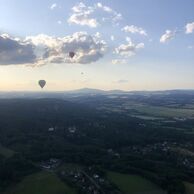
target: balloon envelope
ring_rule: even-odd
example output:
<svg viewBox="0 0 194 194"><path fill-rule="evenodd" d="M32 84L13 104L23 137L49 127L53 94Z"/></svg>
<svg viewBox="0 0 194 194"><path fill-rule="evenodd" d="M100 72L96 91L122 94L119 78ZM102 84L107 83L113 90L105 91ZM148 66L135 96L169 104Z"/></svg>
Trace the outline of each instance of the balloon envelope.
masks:
<svg viewBox="0 0 194 194"><path fill-rule="evenodd" d="M39 82L38 82L41 88L44 88L45 84L46 86L46 81L44 80L39 80Z"/></svg>
<svg viewBox="0 0 194 194"><path fill-rule="evenodd" d="M75 55L75 53L71 51L70 53L69 51L69 55L72 59Z"/></svg>

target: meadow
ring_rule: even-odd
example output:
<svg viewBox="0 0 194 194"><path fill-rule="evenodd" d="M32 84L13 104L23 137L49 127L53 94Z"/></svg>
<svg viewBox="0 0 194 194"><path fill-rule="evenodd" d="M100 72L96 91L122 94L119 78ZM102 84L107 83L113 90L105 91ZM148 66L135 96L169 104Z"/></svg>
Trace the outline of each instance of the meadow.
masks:
<svg viewBox="0 0 194 194"><path fill-rule="evenodd" d="M113 172L108 171L107 174L108 179L120 189L123 193L128 194L153 194L164 194L166 193L162 190L156 185L142 177L137 175L130 175Z"/></svg>
<svg viewBox="0 0 194 194"><path fill-rule="evenodd" d="M184 182L186 193L187 194L193 194L194 192L194 184L188 182Z"/></svg>
<svg viewBox="0 0 194 194"><path fill-rule="evenodd" d="M19 183L12 188L11 188L6 192L3 194L60 194L64 193L71 194L75 194L77 193L75 189L71 188L59 179L54 173L48 172L39 172L41 173L36 173L28 176L26 177Z"/></svg>

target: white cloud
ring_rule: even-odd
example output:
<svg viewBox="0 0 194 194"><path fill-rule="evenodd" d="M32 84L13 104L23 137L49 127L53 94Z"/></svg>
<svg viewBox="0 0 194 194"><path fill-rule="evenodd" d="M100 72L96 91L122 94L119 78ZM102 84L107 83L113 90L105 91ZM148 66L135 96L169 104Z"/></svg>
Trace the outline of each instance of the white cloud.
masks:
<svg viewBox="0 0 194 194"><path fill-rule="evenodd" d="M165 34L162 35L160 39L160 41L161 43L165 43L173 39L176 35L176 31L174 31L166 30Z"/></svg>
<svg viewBox="0 0 194 194"><path fill-rule="evenodd" d="M72 8L73 12L73 13L68 20L68 23L73 24L81 25L84 26L88 26L93 28L98 26L99 25L96 19L91 17L91 15L94 11L94 8L92 7L87 7L84 3L80 2L80 3Z"/></svg>
<svg viewBox="0 0 194 194"><path fill-rule="evenodd" d="M116 12L116 11L109 7L107 6L101 4L103 3L98 2L95 6L100 9L104 11L105 12L109 13L109 14L113 16L111 16L112 18L112 22L116 22L115 23L122 19L122 17L121 13ZM106 18L103 18L104 22L105 21L109 18L104 17Z"/></svg>
<svg viewBox="0 0 194 194"><path fill-rule="evenodd" d="M194 31L194 22L190 23L189 23L185 26L186 30L185 33L188 34L193 33Z"/></svg>
<svg viewBox="0 0 194 194"><path fill-rule="evenodd" d="M36 52L41 53L40 58L40 62L41 64L52 63L75 63L86 64L91 63L97 61L101 58L103 57L107 50L107 45L105 41L100 39L95 35L89 35L85 32L77 32L72 35L59 38L52 37L45 35L40 35L32 37L28 37L25 39L37 46L36 47ZM71 51L75 52L75 56L72 60L69 56L69 52Z"/></svg>
<svg viewBox="0 0 194 194"><path fill-rule="evenodd" d="M50 7L51 10L54 10L57 6L56 2L55 4L54 2Z"/></svg>
<svg viewBox="0 0 194 194"><path fill-rule="evenodd" d="M147 36L147 34L145 30L143 28L132 25L130 26L126 25L128 26L124 26L126 27L122 28L122 31L129 33L135 34L136 33L140 34L141 35Z"/></svg>
<svg viewBox="0 0 194 194"><path fill-rule="evenodd" d="M79 3L72 8L72 12L73 12L69 18L68 21L69 24L75 24L83 26L87 26L93 28L95 28L101 24L101 22L110 21L111 19L111 22L115 23L122 19L122 17L120 13L118 13L111 8L107 6L105 6L100 3L95 4L92 6L87 6L82 2ZM99 12L103 12L101 13L99 15Z"/></svg>
<svg viewBox="0 0 194 194"><path fill-rule="evenodd" d="M140 43L136 44L132 42L130 38L128 36L127 40L127 44L122 44L118 47L115 49L115 53L120 55L122 56L129 57L135 55L136 53L139 49L143 49L144 47L144 43Z"/></svg>
<svg viewBox="0 0 194 194"><path fill-rule="evenodd" d="M101 39L100 34L90 35L85 32L77 32L71 35L63 37L52 37L47 35L41 34L34 36L29 36L22 40L18 38L14 38L9 36L10 35L4 34L0 35L0 65L4 65L23 64L33 66L33 67L45 65L51 63L74 63L87 64L98 61L100 59L106 54L107 49L107 45L105 41ZM69 57L69 52L73 52L71 51L75 52L75 56L72 58Z"/></svg>
<svg viewBox="0 0 194 194"><path fill-rule="evenodd" d="M98 32L96 32L95 35L96 38L100 39L101 38L101 34Z"/></svg>
<svg viewBox="0 0 194 194"><path fill-rule="evenodd" d="M126 64L128 62L124 59L114 59L113 61L112 59L112 64Z"/></svg>

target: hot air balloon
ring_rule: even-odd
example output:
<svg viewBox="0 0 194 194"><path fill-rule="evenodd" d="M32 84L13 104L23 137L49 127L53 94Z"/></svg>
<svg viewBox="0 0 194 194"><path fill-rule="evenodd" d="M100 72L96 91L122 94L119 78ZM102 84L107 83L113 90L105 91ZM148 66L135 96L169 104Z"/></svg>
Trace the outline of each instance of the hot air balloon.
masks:
<svg viewBox="0 0 194 194"><path fill-rule="evenodd" d="M46 81L44 80L39 80L39 82L38 82L41 88L44 88L45 84L46 86Z"/></svg>
<svg viewBox="0 0 194 194"><path fill-rule="evenodd" d="M72 51L70 52L69 53L69 57L73 58L75 55L76 54Z"/></svg>

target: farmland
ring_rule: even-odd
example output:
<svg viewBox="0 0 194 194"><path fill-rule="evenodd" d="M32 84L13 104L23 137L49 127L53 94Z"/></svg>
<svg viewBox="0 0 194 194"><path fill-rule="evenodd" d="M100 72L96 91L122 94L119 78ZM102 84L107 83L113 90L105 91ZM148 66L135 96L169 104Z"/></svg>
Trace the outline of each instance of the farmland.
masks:
<svg viewBox="0 0 194 194"><path fill-rule="evenodd" d="M76 191L68 186L64 183L60 181L55 174L46 172L39 172L41 173L36 173L26 177L19 183L17 185L6 192L3 194L58 194L65 193L72 194L76 194Z"/></svg>

